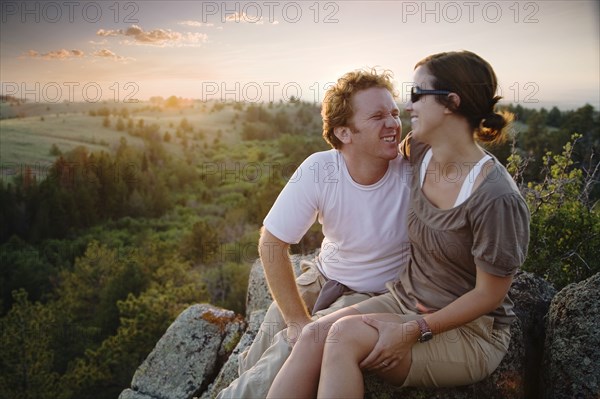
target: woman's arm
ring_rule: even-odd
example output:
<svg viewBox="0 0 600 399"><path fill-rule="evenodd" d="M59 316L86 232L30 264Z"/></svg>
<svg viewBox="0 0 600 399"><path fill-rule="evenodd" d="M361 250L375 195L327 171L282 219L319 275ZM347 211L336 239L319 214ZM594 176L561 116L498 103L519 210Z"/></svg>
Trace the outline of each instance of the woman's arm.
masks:
<svg viewBox="0 0 600 399"><path fill-rule="evenodd" d="M502 303L511 285L513 279L512 275L501 277L490 274L477 267L476 282L474 289L466 293L442 309L433 313L429 314L424 317L434 334L444 332L460 326L472 321L481 316L489 313L498 308Z"/></svg>
<svg viewBox="0 0 600 399"><path fill-rule="evenodd" d="M447 331L465 324L493 311L503 302L512 282L512 276L500 277L490 274L477 267L476 283L475 287L442 309L433 313L423 316L434 335ZM382 370L382 364L388 364L383 369L393 369L398 363L398 359L402 359L410 349L418 340L421 334L416 321L407 322L402 324L391 321L381 321L369 316L363 316L363 321L379 331L379 339L371 352L360 364L361 368L369 370Z"/></svg>

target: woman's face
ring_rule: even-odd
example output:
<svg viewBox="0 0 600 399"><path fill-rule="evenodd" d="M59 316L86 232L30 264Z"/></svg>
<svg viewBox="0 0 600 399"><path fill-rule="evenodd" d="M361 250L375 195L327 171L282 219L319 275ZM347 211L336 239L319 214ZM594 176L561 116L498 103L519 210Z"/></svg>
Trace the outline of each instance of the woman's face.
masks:
<svg viewBox="0 0 600 399"><path fill-rule="evenodd" d="M439 129L444 119L446 107L435 100L436 95L424 94L413 103L410 99L407 103L405 109L409 114L411 118L411 127L414 137L423 142L428 142L427 137L431 136L435 131ZM426 67L420 66L415 70L414 79L414 85L422 89L429 90L434 89L433 84L434 76L430 74Z"/></svg>

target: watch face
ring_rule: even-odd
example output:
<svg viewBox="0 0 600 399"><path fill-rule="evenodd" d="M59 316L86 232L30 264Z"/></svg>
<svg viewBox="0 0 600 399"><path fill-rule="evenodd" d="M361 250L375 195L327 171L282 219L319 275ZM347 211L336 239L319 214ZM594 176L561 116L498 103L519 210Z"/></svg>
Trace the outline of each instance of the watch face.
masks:
<svg viewBox="0 0 600 399"><path fill-rule="evenodd" d="M433 336L432 332L428 331L427 332L423 332L419 340L420 343L426 342L432 339L433 337Z"/></svg>

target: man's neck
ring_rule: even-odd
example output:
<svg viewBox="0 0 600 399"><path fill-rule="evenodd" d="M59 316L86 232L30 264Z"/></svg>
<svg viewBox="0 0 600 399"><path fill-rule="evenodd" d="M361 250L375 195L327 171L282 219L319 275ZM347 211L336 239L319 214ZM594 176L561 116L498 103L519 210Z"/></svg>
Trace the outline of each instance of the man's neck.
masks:
<svg viewBox="0 0 600 399"><path fill-rule="evenodd" d="M371 185L376 183L384 177L389 167L389 161L382 159L372 159L374 158L365 159L360 157L352 156L348 153L344 151L340 151L343 157L349 173L352 179L357 183L363 185Z"/></svg>

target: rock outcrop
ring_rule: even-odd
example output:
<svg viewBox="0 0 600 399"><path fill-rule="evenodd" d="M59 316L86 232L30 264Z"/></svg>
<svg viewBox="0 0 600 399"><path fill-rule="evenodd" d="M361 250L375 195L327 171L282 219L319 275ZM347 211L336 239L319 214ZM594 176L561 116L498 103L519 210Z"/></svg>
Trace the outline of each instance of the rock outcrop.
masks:
<svg viewBox="0 0 600 399"><path fill-rule="evenodd" d="M238 377L238 355L251 345L259 330L260 325L264 319L267 309L255 311L251 314L247 330L246 331L222 368L214 381L203 394L201 399L208 399L215 398L220 391L225 388L234 380Z"/></svg>
<svg viewBox="0 0 600 399"><path fill-rule="evenodd" d="M118 399L176 399L191 398L201 394L213 380L224 362L229 356L243 334L246 324L242 318L231 311L217 308L211 305L203 304L190 306L174 321L136 372L132 380L131 389L127 389L122 392Z"/></svg>
<svg viewBox="0 0 600 399"><path fill-rule="evenodd" d="M598 373L600 362L598 335L593 327L600 324L598 306L600 274L575 286L570 286L557 295L551 285L533 274L522 272L516 275L510 294L514 302L517 319L512 327L512 336L509 351L495 372L488 378L476 384L462 387L432 389L412 388L401 389L392 387L371 376L366 379L365 397L374 399L402 397L410 399L425 398L466 399L485 397L502 399L547 398L599 398ZM247 298L247 322L230 312L207 305L195 305L181 314L135 374L131 388L122 392L120 399L158 399L168 398L191 399L195 397L210 399L237 377L237 357L253 340L272 300L265 281L261 264L257 261L252 267ZM301 256L293 256L292 261L298 274ZM545 317L550 306L547 336ZM568 381L570 387L564 388L559 381Z"/></svg>
<svg viewBox="0 0 600 399"><path fill-rule="evenodd" d="M584 398L596 399L600 397L600 273L584 281L567 286L556 295L551 304L547 318L546 337L543 367L543 385L545 393L544 397L559 399Z"/></svg>

